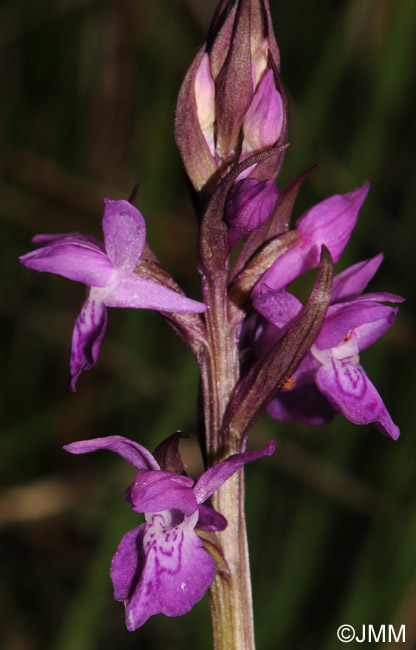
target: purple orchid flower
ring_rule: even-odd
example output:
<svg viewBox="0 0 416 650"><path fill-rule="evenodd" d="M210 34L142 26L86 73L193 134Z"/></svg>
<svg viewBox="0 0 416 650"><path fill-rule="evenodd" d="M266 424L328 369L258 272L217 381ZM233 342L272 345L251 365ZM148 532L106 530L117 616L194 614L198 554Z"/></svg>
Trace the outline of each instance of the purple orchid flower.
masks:
<svg viewBox="0 0 416 650"><path fill-rule="evenodd" d="M141 626L152 615L162 613L171 617L185 614L202 598L214 579L216 567L213 557L203 549L203 542L194 531L195 527L204 530L223 530L227 524L225 518L214 510L207 500L228 478L247 463L274 453L275 444L272 440L262 450L236 454L208 469L196 483L189 477L162 470L153 455L140 444L120 436L112 436L76 442L63 447L71 453L80 454L103 449L114 451L131 463L137 470L135 480L126 491L125 498L131 505L134 512L145 513L146 522L124 535L112 562L111 577L114 588L114 598L125 603L127 629L132 631Z"/></svg>
<svg viewBox="0 0 416 650"><path fill-rule="evenodd" d="M391 327L399 308L381 304L385 302L397 303L404 299L391 293L379 292L360 295L375 274L383 259L381 254L371 259L351 266L334 278L331 302L322 328L314 344L298 368L293 377L289 378L284 388L270 404L267 410L274 419L299 421L311 425L319 425L328 421L337 411L356 424L373 423L380 432L396 440L399 436L399 429L393 422L380 396L359 362L359 352L371 345ZM255 308L266 320L257 329L255 334L259 354L264 353L282 337L302 308L302 304L291 294L285 291L276 291L264 285L254 301Z"/></svg>
<svg viewBox="0 0 416 650"><path fill-rule="evenodd" d="M199 313L206 310L205 304L190 299L169 288L135 274L135 267L141 256L145 245L146 231L144 219L140 212L126 200L116 200L104 199L104 211L102 223L105 244L93 237L79 233L34 236L33 242L43 246L19 258L26 267L39 271L54 273L85 284L88 288L88 295L76 320L73 334L70 364L71 388L75 391L76 382L82 371L91 368L96 362L107 323L106 307L121 307L151 309L164 312Z"/></svg>

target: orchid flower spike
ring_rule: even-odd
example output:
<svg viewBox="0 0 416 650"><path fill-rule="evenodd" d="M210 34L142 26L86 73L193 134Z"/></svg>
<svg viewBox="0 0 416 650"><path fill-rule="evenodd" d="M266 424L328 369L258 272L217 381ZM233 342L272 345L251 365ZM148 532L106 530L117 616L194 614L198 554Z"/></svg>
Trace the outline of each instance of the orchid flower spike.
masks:
<svg viewBox="0 0 416 650"><path fill-rule="evenodd" d="M88 288L87 297L77 318L73 332L70 364L71 386L74 392L77 380L82 371L90 368L96 363L107 322L106 307L120 307L150 309L165 312L188 313L200 313L206 310L205 304L190 299L179 293L154 281L141 277L134 272L145 246L146 230L144 218L138 210L126 200L116 200L104 199L104 213L102 223L104 235L104 244L92 236L77 233L35 236L32 241L41 247L21 257L20 261L28 268L57 274L85 284Z"/></svg>
<svg viewBox="0 0 416 650"><path fill-rule="evenodd" d="M145 513L146 522L126 534L122 539L112 562L111 573L115 600L124 601L127 629L132 631L143 625L150 616L161 613L171 617L185 614L202 598L214 579L216 567L213 557L203 549L203 541L194 531L195 527L202 530L223 530L227 524L225 518L214 510L207 500L228 478L247 463L274 453L275 444L272 440L262 450L236 454L208 469L196 483L189 477L162 470L153 455L139 444L119 435L76 442L63 447L71 453L80 454L105 449L115 451L137 469L135 480L126 491L125 498L131 505L134 512Z"/></svg>

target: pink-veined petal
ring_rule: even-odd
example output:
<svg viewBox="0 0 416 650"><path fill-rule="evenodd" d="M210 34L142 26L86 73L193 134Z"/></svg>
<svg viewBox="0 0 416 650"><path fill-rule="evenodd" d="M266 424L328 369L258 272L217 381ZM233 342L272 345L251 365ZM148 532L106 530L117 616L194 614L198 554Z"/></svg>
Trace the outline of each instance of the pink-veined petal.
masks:
<svg viewBox="0 0 416 650"><path fill-rule="evenodd" d="M132 631L141 626L150 616L160 613L170 616L179 616L188 612L203 596L215 577L215 561L202 547L203 543L193 530L199 515L197 510L191 517L187 517L180 523L168 522L169 513L158 513L149 516L143 534L140 528L124 537L113 560L111 576L118 599L121 595L125 603L127 628ZM136 549L138 557L137 562L126 573L125 562L131 561ZM130 576L133 580L128 590L128 580Z"/></svg>
<svg viewBox="0 0 416 650"><path fill-rule="evenodd" d="M104 235L105 247L108 257L116 268L121 269L126 273L132 273L142 253L145 244L146 232L145 222L143 217L137 208L125 200L116 200L104 199L104 213L102 223Z"/></svg>
<svg viewBox="0 0 416 650"><path fill-rule="evenodd" d="M206 310L206 306L202 303L188 298L179 293L161 285L151 280L132 274L121 277L111 293L105 299L106 305L110 307L119 307L134 308L153 309L159 311L182 313L199 313Z"/></svg>
<svg viewBox="0 0 416 650"><path fill-rule="evenodd" d="M321 366L316 375L316 383L319 389L334 406L339 411L348 419L358 425L373 423L379 431L395 440L399 437L399 429L393 422L379 394L360 365L351 364L345 359L336 359L332 358L329 363Z"/></svg>
<svg viewBox="0 0 416 650"><path fill-rule="evenodd" d="M83 305L81 311L76 320L72 337L72 343L70 363L71 381L71 389L75 391L76 382L82 371L90 368L96 363L98 356L101 344L107 325L107 314L105 304L101 301L88 298Z"/></svg>

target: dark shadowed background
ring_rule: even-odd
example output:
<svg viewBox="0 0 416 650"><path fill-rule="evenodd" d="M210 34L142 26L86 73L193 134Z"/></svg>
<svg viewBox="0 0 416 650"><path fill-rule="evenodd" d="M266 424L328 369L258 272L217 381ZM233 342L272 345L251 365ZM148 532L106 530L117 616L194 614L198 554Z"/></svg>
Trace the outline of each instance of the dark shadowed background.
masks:
<svg viewBox="0 0 416 650"><path fill-rule="evenodd" d="M129 435L151 448L176 429L195 431L196 365L155 312L110 310L108 330L97 366L81 376L75 396L69 389L69 351L73 323L83 300L84 287L59 277L27 271L16 259L28 250L34 233L83 231L101 237L102 196L126 199L138 177L141 181L138 206L146 218L150 245L192 298L199 298L194 221L173 136L175 98L187 68L203 39L215 2L211 0L4 0L0 9L0 193L2 289L2 404L0 451L2 491L0 502L2 577L0 585L1 647L5 650L174 650L211 648L207 598L184 618L154 617L135 634L125 631L122 605L114 602L108 573L111 558L122 535L141 521L120 498L134 474L123 461L107 453L75 458L62 451L62 445L74 440L112 434ZM359 428L339 418L328 426L314 429L261 418L251 438L256 448L272 437L279 443L275 456L247 468L247 501L258 650L332 650L344 646L335 637L339 624L406 625L407 647L416 647L416 486L414 269L415 265L416 125L415 119L416 3L412 0L270 0L291 112L290 146L280 178L281 186L319 160L323 165L308 179L295 207L295 215L330 194L349 191L368 178L372 188L339 269L383 251L386 260L370 287L402 294L407 298L394 327L361 359L403 434L397 443L383 437L371 426ZM198 471L197 451L189 444L185 450L190 472Z"/></svg>

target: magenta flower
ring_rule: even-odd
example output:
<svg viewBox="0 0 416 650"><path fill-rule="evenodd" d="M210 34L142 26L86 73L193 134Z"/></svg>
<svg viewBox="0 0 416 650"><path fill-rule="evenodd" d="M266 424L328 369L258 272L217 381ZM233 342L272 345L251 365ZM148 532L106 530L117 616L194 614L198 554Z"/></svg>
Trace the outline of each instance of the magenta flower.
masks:
<svg viewBox="0 0 416 650"><path fill-rule="evenodd" d="M393 294L381 292L360 295L376 272L382 260L382 254L374 258L354 265L334 278L331 302L322 328L315 342L293 376L288 379L283 389L269 405L268 412L274 419L298 421L313 425L318 425L328 421L337 411L356 424L373 423L380 432L394 439L399 438L399 429L393 422L380 396L359 362L359 352L371 345L391 327L395 319L398 308L383 304L402 302L402 298ZM282 337L302 308L302 304L291 294L285 291L276 291L263 285L261 291L254 300L255 309L266 319L255 331L259 355L264 353Z"/></svg>
<svg viewBox="0 0 416 650"><path fill-rule="evenodd" d="M137 470L136 478L127 490L124 498L130 503L134 512L145 513L146 522L124 535L112 562L111 577L114 588L114 598L125 603L127 629L132 631L141 626L150 616L160 613L170 616L179 616L188 612L203 596L215 577L216 568L214 558L203 549L203 542L194 531L195 527L204 530L223 530L227 524L225 518L214 510L207 500L231 475L247 463L274 453L275 444L272 440L262 450L237 454L231 456L207 470L196 483L189 477L162 470L153 455L141 445L121 436L112 436L72 443L64 447L69 453L80 454L103 449L114 451L131 463Z"/></svg>
<svg viewBox="0 0 416 650"><path fill-rule="evenodd" d="M369 183L365 182L363 186L343 195L335 195L328 198L314 206L306 212L297 220L294 231L299 239L292 248L282 255L264 275L254 291L253 296L258 294L263 283L276 290L284 288L293 280L300 275L317 267L319 262L322 245L326 245L335 264L339 260L344 250L357 221L359 211L368 193Z"/></svg>
<svg viewBox="0 0 416 650"><path fill-rule="evenodd" d="M205 305L135 273L135 269L144 249L146 234L145 222L140 212L127 201L104 199L104 213L102 223L105 244L93 237L79 233L34 236L33 242L43 246L19 258L26 267L39 271L54 273L85 284L88 288L87 297L76 320L73 333L70 366L72 390L75 390L76 381L83 370L91 368L96 362L107 323L107 307L121 307L151 309L164 312L195 313L206 311Z"/></svg>

